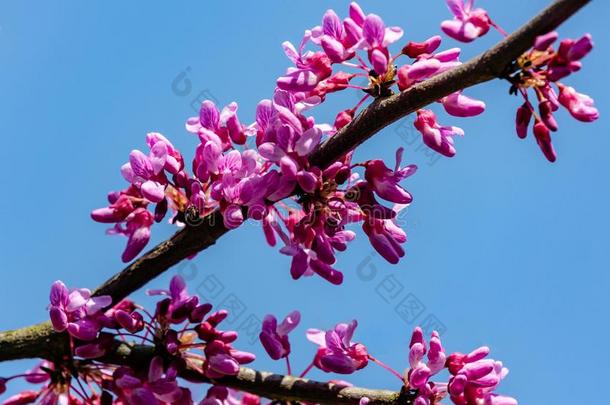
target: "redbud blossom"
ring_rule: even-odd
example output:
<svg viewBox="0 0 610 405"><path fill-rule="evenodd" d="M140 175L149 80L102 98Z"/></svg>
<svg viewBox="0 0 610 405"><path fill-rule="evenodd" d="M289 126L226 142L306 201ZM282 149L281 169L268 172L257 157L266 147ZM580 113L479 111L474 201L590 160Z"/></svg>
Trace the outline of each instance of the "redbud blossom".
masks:
<svg viewBox="0 0 610 405"><path fill-rule="evenodd" d="M53 327L56 332L62 332L67 330L69 334L78 339L86 341L93 340L101 328L99 317L100 310L111 304L112 300L110 296L104 296L92 297L91 292L87 289L78 289L70 290L60 281L55 281L51 287L49 313Z"/></svg>
<svg viewBox="0 0 610 405"><path fill-rule="evenodd" d="M561 106L565 107L573 117L582 122L591 122L599 118L599 113L590 97L579 93L571 87L564 85L560 80L581 69L582 65L580 60L592 50L593 44L589 33L577 40L567 39L561 41L557 50L553 49L553 43L558 39L558 35L555 31L540 36L536 39L533 48L520 57L517 61L517 71L507 78L512 83L511 92L515 94L520 94L524 99L524 104L517 110L516 123L517 134L521 138L525 138L531 118L535 115L534 133L537 143L547 159L553 163L556 159L556 154L551 142L550 131L558 131L558 126L554 114ZM528 91L531 87L534 91L538 102L538 115L534 110L532 104L529 100Z"/></svg>
<svg viewBox="0 0 610 405"><path fill-rule="evenodd" d="M457 127L451 126L443 126L439 125L436 119L436 115L432 111L423 109L417 111L417 117L414 124L418 131L422 134L424 143L434 150L448 157L453 157L456 152L454 145L453 136L457 135L462 136L464 135L463 130Z"/></svg>
<svg viewBox="0 0 610 405"><path fill-rule="evenodd" d="M489 30L492 24L490 19L486 11L480 8L473 8L474 0L463 1L465 0L447 0L447 5L454 16L453 20L442 21L441 28L445 34L456 40L463 42L470 42L486 34Z"/></svg>
<svg viewBox="0 0 610 405"><path fill-rule="evenodd" d="M337 324L334 329L325 332L315 329L309 329L307 333L307 338L312 342L319 346L314 362L315 366L326 372L335 372L341 374L350 374L365 367L368 363L368 355L365 345L351 342L358 321L354 320L348 324L342 323Z"/></svg>
<svg viewBox="0 0 610 405"><path fill-rule="evenodd" d="M263 319L262 330L259 336L261 342L266 351L272 359L277 360L286 357L290 354L290 344L288 338L288 334L297 327L300 321L300 313L297 311L293 311L278 325L277 320L273 315L269 314Z"/></svg>

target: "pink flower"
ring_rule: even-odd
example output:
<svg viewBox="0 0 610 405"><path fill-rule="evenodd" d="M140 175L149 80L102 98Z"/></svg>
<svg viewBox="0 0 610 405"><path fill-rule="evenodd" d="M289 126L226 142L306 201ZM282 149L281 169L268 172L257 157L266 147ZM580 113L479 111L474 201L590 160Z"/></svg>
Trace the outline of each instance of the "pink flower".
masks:
<svg viewBox="0 0 610 405"><path fill-rule="evenodd" d="M444 33L454 39L463 42L470 42L486 34L493 25L486 11L480 8L473 9L474 0L467 0L466 3L462 0L447 0L447 4L450 10L454 15L454 19L443 21L441 27Z"/></svg>
<svg viewBox="0 0 610 405"><path fill-rule="evenodd" d="M599 112L594 106L594 100L585 94L578 93L573 87L565 86L560 86L559 102L568 110L573 117L582 122L591 122L597 120L599 117Z"/></svg>
<svg viewBox="0 0 610 405"><path fill-rule="evenodd" d="M146 139L147 143L154 155L158 165L163 164L163 169L172 174L176 174L184 168L184 160L181 153L176 149L168 139L159 133L148 133Z"/></svg>
<svg viewBox="0 0 610 405"><path fill-rule="evenodd" d="M489 352L489 347L481 347L466 355L459 353L454 353L448 356L446 363L449 371L452 376L449 381L448 388L449 393L453 402L457 404L468 403L478 403L498 405L516 405L517 401L510 397L501 396L493 393L498 386L500 382L508 373L508 369L504 367L501 362L489 359L485 359Z"/></svg>
<svg viewBox="0 0 610 405"><path fill-rule="evenodd" d="M160 322L166 322L174 324L180 324L188 319L192 319L194 311L203 312L203 315L211 310L211 305L207 304L199 305L199 298L188 294L186 284L181 276L177 275L171 278L169 290L151 290L147 291L148 295L162 295L169 296L158 304L157 311L155 315Z"/></svg>
<svg viewBox="0 0 610 405"><path fill-rule="evenodd" d="M151 202L156 203L164 199L167 180L163 172L166 163L167 151L166 145L162 142L158 142L151 150L150 156L147 156L139 150L135 150L130 153L130 161L121 167L121 173L126 180L140 190L143 196Z"/></svg>
<svg viewBox="0 0 610 405"><path fill-rule="evenodd" d="M552 144L549 128L542 121L536 120L533 130L535 138L539 147L547 159L547 160L551 162L555 162L556 158L556 153Z"/></svg>
<svg viewBox="0 0 610 405"><path fill-rule="evenodd" d="M331 249L327 249L327 243L321 235L316 246L317 250L296 245L290 245L281 249L280 252L293 257L290 272L294 280L298 279L304 275L308 275L317 274L333 284L338 285L343 282L343 274L339 271L332 267L331 263L334 263L335 259ZM317 251L321 253L319 258Z"/></svg>
<svg viewBox="0 0 610 405"><path fill-rule="evenodd" d="M49 371L51 372L55 369L53 363L46 360L42 360L31 369L26 372L25 379L28 383L33 384L41 384L49 381L51 378Z"/></svg>
<svg viewBox="0 0 610 405"><path fill-rule="evenodd" d="M516 116L516 131L519 137L523 139L527 136L527 131L533 114L532 110L526 102L520 107L518 108Z"/></svg>
<svg viewBox="0 0 610 405"><path fill-rule="evenodd" d="M289 41L285 41L282 45L285 55L296 65L287 70L286 74L277 80L277 85L280 89L293 92L300 92L313 90L319 82L329 77L332 73L331 60L324 52L304 52L304 47L311 38L311 31L306 31L298 50ZM338 53L342 50L336 50ZM332 45L337 46L334 42Z"/></svg>
<svg viewBox="0 0 610 405"><path fill-rule="evenodd" d="M204 372L207 377L212 378L219 378L228 375L238 375L240 364L246 364L254 361L255 357L253 354L236 350L231 347L231 345L220 340L214 340L206 344L204 350L206 361L204 367Z"/></svg>
<svg viewBox="0 0 610 405"><path fill-rule="evenodd" d="M143 208L138 208L125 218L126 226L124 227L117 225L114 232L118 234L124 234L129 238L125 249L122 255L122 262L128 262L134 259L144 248L150 239L151 231L151 227L154 221L153 214Z"/></svg>
<svg viewBox="0 0 610 405"><path fill-rule="evenodd" d="M441 99L441 102L447 113L453 116L460 117L471 117L476 116L484 112L486 106L483 101L473 99L464 95L459 91Z"/></svg>
<svg viewBox="0 0 610 405"><path fill-rule="evenodd" d="M89 341L94 339L101 328L100 322L95 318L103 308L109 306L113 299L109 296L104 296L92 297L89 289L80 289L68 290L66 286L60 281L55 281L51 287L49 313L53 327L56 332L63 332L67 330L70 335L80 340Z"/></svg>
<svg viewBox="0 0 610 405"><path fill-rule="evenodd" d="M417 129L423 136L423 141L427 146L441 154L448 157L453 157L456 152L454 145L453 138L456 135L463 136L464 134L463 130L457 127L449 126L440 126L436 120L436 115L430 110L421 109L417 111L417 117L414 124Z"/></svg>
<svg viewBox="0 0 610 405"><path fill-rule="evenodd" d="M237 115L238 106L236 102L229 103L220 113L215 104L209 100L202 101L199 117L190 117L185 124L187 131L197 134L203 143L212 139L224 150L229 149L233 143L239 145L243 145L246 141L248 136L252 134L251 130L240 122Z"/></svg>
<svg viewBox="0 0 610 405"><path fill-rule="evenodd" d="M427 39L423 42L417 42L411 41L402 49L402 53L406 55L411 58L417 58L422 55L427 54L432 54L440 46L442 39L440 36L436 35Z"/></svg>
<svg viewBox="0 0 610 405"><path fill-rule="evenodd" d="M364 40L360 47L368 51L369 59L376 73L380 75L384 74L388 70L389 56L389 52L387 48L390 44L400 39L403 34L403 30L398 27L390 27L386 28L382 18L374 14L369 14L366 17L362 26Z"/></svg>
<svg viewBox="0 0 610 405"><path fill-rule="evenodd" d="M368 237L371 244L378 253L391 264L397 264L400 260L405 255L405 251L401 245L407 241L407 234L395 223L393 219L381 219L371 218L363 223L363 229Z"/></svg>
<svg viewBox="0 0 610 405"><path fill-rule="evenodd" d="M346 45L344 39L346 35L341 21L337 15L333 10L327 10L323 17L323 21L321 31L314 29L313 34L321 34L319 39L317 39L327 55L333 63L340 63L352 57L353 53L346 49Z"/></svg>
<svg viewBox="0 0 610 405"><path fill-rule="evenodd" d="M365 367L368 363L368 354L365 346L359 343L353 343L351 340L358 322L354 320L348 324L344 323L339 323L332 329L326 332L315 329L309 329L307 332L307 338L312 342L319 346L314 362L315 366L326 372L333 372L341 374L350 374Z"/></svg>
<svg viewBox="0 0 610 405"><path fill-rule="evenodd" d="M150 364L148 374L145 379L141 377L134 375L132 371L125 367L118 368L113 375L115 391L119 396L119 398L127 403L138 404L168 404L178 403L185 393L183 389L179 387L176 381L177 370L171 366L165 371L162 358L158 356L153 358Z"/></svg>
<svg viewBox="0 0 610 405"><path fill-rule="evenodd" d="M266 351L272 359L277 360L286 357L290 354L290 344L288 338L288 334L297 327L300 321L300 313L297 311L292 311L278 326L277 320L273 315L269 314L263 319L262 330L259 336L261 342Z"/></svg>
<svg viewBox="0 0 610 405"><path fill-rule="evenodd" d="M95 359L105 355L111 350L115 343L115 336L109 333L101 332L95 339L83 344L79 344L76 348L75 346L74 354L79 357L86 359Z"/></svg>
<svg viewBox="0 0 610 405"><path fill-rule="evenodd" d="M396 163L393 171L388 168L382 160L371 160L365 163L365 178L369 183L378 196L388 201L400 204L409 204L412 200L412 195L398 184L404 179L414 174L417 169L417 165L411 165L401 168L400 166L404 149L400 147L396 153Z"/></svg>
<svg viewBox="0 0 610 405"><path fill-rule="evenodd" d="M407 374L407 379L411 387L418 389L424 388L428 383L428 379L442 370L445 366L446 356L442 346L439 334L435 330L429 342L430 346L428 351L422 330L417 326L413 332L410 344L409 361L410 365L410 369ZM424 363L424 356L427 353L428 360Z"/></svg>
<svg viewBox="0 0 610 405"><path fill-rule="evenodd" d="M566 108L575 119L584 122L592 122L599 118L599 113L594 104L593 99L586 95L578 93L574 88L565 85L558 81L581 69L582 65L580 61L592 50L593 46L591 35L587 34L577 40L567 39L561 41L557 50L551 45L557 40L558 35L555 31L537 37L533 49L521 57L521 70L517 72L509 79L512 83L511 92L515 94L521 94L525 102L517 109L516 124L517 135L521 138L526 137L531 118L535 116L533 131L536 140L545 157L551 162L556 161L556 154L551 141L550 131L558 131L558 124L553 114L562 106ZM538 110L539 114L535 114L534 108L528 94L530 88L534 89L538 104ZM558 96L553 83L559 91Z"/></svg>
<svg viewBox="0 0 610 405"><path fill-rule="evenodd" d="M261 401L259 397L255 395L241 392L224 387L225 386L214 385L208 389L205 399L198 404L201 405L260 405Z"/></svg>
<svg viewBox="0 0 610 405"><path fill-rule="evenodd" d="M397 73L398 77L398 86L400 90L404 90L415 84L442 73L455 67L461 65L459 58L461 51L459 48L452 48L435 54L427 53L419 53L415 61L410 65L405 65L400 68ZM438 45L434 42L430 45L430 49Z"/></svg>
<svg viewBox="0 0 610 405"><path fill-rule="evenodd" d="M35 402L39 395L39 392L35 391L28 390L21 392L10 397L5 400L2 404L5 405L23 405L33 403Z"/></svg>

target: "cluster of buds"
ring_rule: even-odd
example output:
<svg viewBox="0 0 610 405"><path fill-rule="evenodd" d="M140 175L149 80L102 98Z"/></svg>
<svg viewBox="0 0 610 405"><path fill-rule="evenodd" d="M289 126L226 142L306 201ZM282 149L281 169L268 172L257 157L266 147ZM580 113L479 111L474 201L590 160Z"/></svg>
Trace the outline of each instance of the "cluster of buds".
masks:
<svg viewBox="0 0 610 405"><path fill-rule="evenodd" d="M410 367L405 373L405 381L407 388L417 390L417 397L413 404L422 405L438 404L447 395L455 405L483 404L492 405L517 405L517 401L511 397L496 394L495 391L501 381L508 373L508 369L504 367L501 362L486 358L490 351L488 347L481 347L466 355L459 353L453 353L447 356L442 346L439 334L433 331L427 346L423 331L419 328L415 328L410 343L409 359ZM447 382L431 382L429 378L444 370L448 371L450 376Z"/></svg>
<svg viewBox="0 0 610 405"><path fill-rule="evenodd" d="M22 375L0 380L0 391L4 391L7 381L21 377L33 384L44 384L37 390L27 390L8 399L3 405L26 404L36 402L43 404L176 404L193 405L191 392L179 378L185 369L211 379L237 375L241 365L252 362L255 358L253 354L235 349L232 344L239 338L237 332L220 330L219 325L229 316L226 310L213 311L210 303L201 303L196 295L190 295L182 278L176 275L171 281L168 290L150 290L147 294L161 297L153 314L130 300L124 300L113 306L109 296L92 297L88 289L68 290L62 282L55 282L51 288L49 312L54 331L68 335L71 353L54 362L43 361L34 369ZM128 341L134 344L149 344L153 349L154 356L148 364L127 364L119 366L107 362L105 356L113 352L122 343Z"/></svg>
<svg viewBox="0 0 610 405"><path fill-rule="evenodd" d="M299 376L303 377L314 367L328 373L351 374L366 367L372 361L397 377L414 398L413 404L426 405L439 404L447 396L455 405L518 405L514 398L494 393L500 382L508 373L508 369L504 367L501 362L486 358L490 351L488 347L481 347L468 354L454 353L446 355L438 332L433 331L427 343L421 327L414 328L409 346L409 366L403 375L371 355L365 345L351 341L357 326L357 320L347 323L340 323L328 331L313 329L307 330L307 339L316 344L318 348L311 363ZM288 358L291 352L288 334L298 326L300 315L297 310L286 317L279 326L273 314L266 316L260 336L261 343L270 357L275 360L286 359L288 374L292 374ZM431 378L445 371L449 376L447 381L432 381Z"/></svg>
<svg viewBox="0 0 610 405"><path fill-rule="evenodd" d="M561 41L557 50L552 47L558 38L557 32L551 32L537 38L532 49L520 57L516 62L514 67L517 71L507 78L512 84L511 93L521 95L524 100L523 105L517 109L516 124L517 135L521 138L526 137L533 116L534 119L533 132L540 149L548 160L552 162L556 161L556 153L552 144L550 133L558 130L558 124L553 114L562 106L577 120L583 122L593 122L599 118L599 111L593 106L593 101L589 96L578 93L575 89L560 82L564 78L581 69L582 65L581 60L594 48L591 36L587 34L577 40L567 39ZM538 114L528 94L528 89L532 89L536 96L538 104Z"/></svg>

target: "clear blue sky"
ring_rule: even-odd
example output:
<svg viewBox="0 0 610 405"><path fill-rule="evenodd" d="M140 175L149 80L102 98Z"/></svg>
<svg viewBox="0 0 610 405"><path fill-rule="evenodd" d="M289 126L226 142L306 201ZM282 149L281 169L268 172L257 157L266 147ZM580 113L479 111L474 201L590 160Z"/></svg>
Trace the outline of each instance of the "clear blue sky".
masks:
<svg viewBox="0 0 610 405"><path fill-rule="evenodd" d="M392 157L397 146L406 146L406 161L420 164L420 171L405 183L416 198L405 219L409 237L407 258L393 267L375 255L362 234L338 260L347 282L336 288L316 277L294 283L289 276L289 259L266 245L260 229L250 224L232 232L193 261L192 289L214 295L215 304L237 297L246 309L233 324L236 328L250 315L261 318L270 310L282 316L294 308L303 311L303 324L293 336L295 369L304 368L314 351L303 335L306 327L325 327L357 317L360 322L355 338L369 346L371 353L400 370L407 366L408 337L414 324L435 319L442 324L445 348L464 352L485 343L512 371L501 390L527 404L562 404L599 402L597 388L606 386L610 330L607 313L610 302L608 267L608 230L610 226L607 153L610 149L608 86L609 3L597 0L560 29L562 35L575 37L590 31L597 42L582 71L566 81L594 98L603 116L594 124L580 124L562 112L558 117L561 129L554 139L559 156L556 164L548 164L530 138L522 142L513 132L513 116L519 101L509 96L507 83L490 82L468 92L487 101L487 112L480 119L452 119L442 115L443 122L464 127L467 136L457 140L457 157L433 161L405 131L411 121L388 128L358 150L360 158ZM318 23L325 10L331 6L344 16L349 1L200 2L97 2L0 2L0 158L4 171L1 182L0 281L0 329L15 328L46 319L48 286L59 278L71 286L94 287L121 268L120 256L125 240L104 235L104 226L89 220L89 211L104 204L106 191L124 186L118 170L132 148L143 148L146 131L161 131L191 158L196 140L184 131L183 121L194 113L191 104L200 92L209 94L220 102L239 101L242 121L251 122L257 100L270 96L276 78L288 65L279 45L286 39L298 41L303 30ZM404 26L406 38L420 40L438 32L440 20L450 17L442 0L423 2L401 1L361 1L366 11L382 15L387 23ZM547 4L548 0L479 1L506 30L513 30ZM350 380L371 387L398 388L390 375L372 366ZM357 101L356 92L329 99L330 108L319 111L319 120L330 119L330 110L348 107ZM283 373L283 363L274 364L244 338L240 346L261 355L255 366ZM463 51L465 60L500 39L494 31ZM12 374L31 365L29 361L0 365L0 375ZM153 242L163 241L174 231L169 225L154 228ZM395 309L402 301L413 304L411 312L399 317ZM192 88L171 84L185 71ZM165 286L175 268L151 285ZM571 386L573 373L585 373L577 378L587 386ZM181 271L190 276L189 266Z"/></svg>

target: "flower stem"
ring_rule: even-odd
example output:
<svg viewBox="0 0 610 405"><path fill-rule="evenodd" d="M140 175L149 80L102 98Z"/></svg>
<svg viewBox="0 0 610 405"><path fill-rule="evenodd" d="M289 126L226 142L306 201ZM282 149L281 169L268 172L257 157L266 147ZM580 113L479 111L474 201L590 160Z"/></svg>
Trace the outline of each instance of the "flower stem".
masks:
<svg viewBox="0 0 610 405"><path fill-rule="evenodd" d="M287 372L288 375L292 375L291 366L289 358L289 356L286 356L285 359L286 360Z"/></svg>
<svg viewBox="0 0 610 405"><path fill-rule="evenodd" d="M497 24L493 21L490 21L491 25L502 35L505 37L507 37L509 36L508 33Z"/></svg>
<svg viewBox="0 0 610 405"><path fill-rule="evenodd" d="M368 358L372 361L391 373L401 380L404 384L404 379L400 373L384 363L370 355L368 355Z"/></svg>
<svg viewBox="0 0 610 405"><path fill-rule="evenodd" d="M299 378L301 378L305 377L308 372L313 368L314 364L313 360L312 363L308 366L307 367L299 376Z"/></svg>

